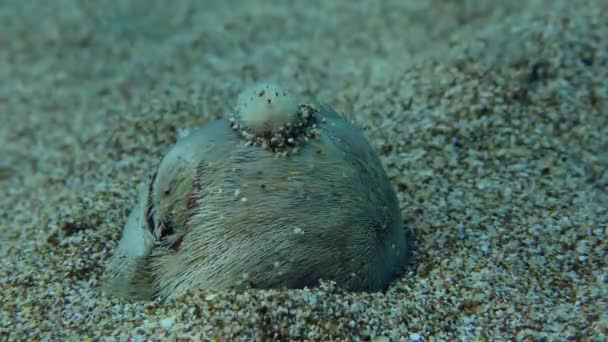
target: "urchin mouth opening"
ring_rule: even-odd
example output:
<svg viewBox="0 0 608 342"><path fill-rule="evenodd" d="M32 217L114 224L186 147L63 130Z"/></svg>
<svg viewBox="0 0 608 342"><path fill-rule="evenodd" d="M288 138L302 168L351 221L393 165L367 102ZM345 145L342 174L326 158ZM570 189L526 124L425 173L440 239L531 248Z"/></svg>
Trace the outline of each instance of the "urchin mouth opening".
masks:
<svg viewBox="0 0 608 342"><path fill-rule="evenodd" d="M148 193L146 199L145 222L150 233L154 235L156 226L154 218L154 204L153 199L154 185L158 172L158 166L152 175L149 182L148 189Z"/></svg>
<svg viewBox="0 0 608 342"><path fill-rule="evenodd" d="M319 110L313 106L308 104L299 104L295 122L289 122L275 130L270 127L261 134L257 134L243 124L240 119L240 115L238 111L233 113L229 119L231 127L237 133L245 140L248 145L258 146L276 153L289 154L297 153L299 147L303 146L311 139L317 139L319 134L317 127L318 123L326 121L319 116Z"/></svg>
<svg viewBox="0 0 608 342"><path fill-rule="evenodd" d="M158 167L157 169L150 178L150 182L148 188L148 193L146 201L145 216L145 221L148 231L154 236L156 244L161 244L170 240L174 236L175 232L172 215L169 215L158 222L158 226L154 218L155 211L156 209L154 205L154 184L157 178L158 172ZM169 245L169 249L176 251L180 248L183 241L183 236L179 236L173 240Z"/></svg>

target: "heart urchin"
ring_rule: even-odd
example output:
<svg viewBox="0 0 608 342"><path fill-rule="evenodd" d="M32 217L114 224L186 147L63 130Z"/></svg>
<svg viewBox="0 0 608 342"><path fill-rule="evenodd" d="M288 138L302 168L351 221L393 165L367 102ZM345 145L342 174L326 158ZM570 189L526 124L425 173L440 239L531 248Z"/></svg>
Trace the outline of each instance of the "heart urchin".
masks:
<svg viewBox="0 0 608 342"><path fill-rule="evenodd" d="M273 85L261 84L242 93L233 113L193 132L179 142L164 156L125 225L116 253L109 263L106 287L113 293L135 298L170 297L191 289L216 289L252 286L262 288L315 286L320 280L330 280L349 290L376 290L384 288L395 276L407 258L408 248L397 198L376 154L358 129L331 109L317 104L303 104L283 89Z"/></svg>

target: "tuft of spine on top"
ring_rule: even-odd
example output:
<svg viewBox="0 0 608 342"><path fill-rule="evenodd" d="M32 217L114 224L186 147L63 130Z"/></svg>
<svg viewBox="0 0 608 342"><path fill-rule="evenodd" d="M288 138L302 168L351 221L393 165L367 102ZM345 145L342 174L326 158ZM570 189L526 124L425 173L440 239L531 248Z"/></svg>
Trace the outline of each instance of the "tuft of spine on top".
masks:
<svg viewBox="0 0 608 342"><path fill-rule="evenodd" d="M284 88L272 83L266 82L257 84L245 90L239 95L235 111L229 115L232 127L236 131L250 144L259 145L277 152L288 154L297 152L299 146L305 143L311 138L315 138L317 134L316 125L318 110L310 105L299 103L299 99Z"/></svg>
<svg viewBox="0 0 608 342"><path fill-rule="evenodd" d="M275 84L269 83L261 83L253 86L241 93L239 97L236 109L241 125L252 133L258 135L275 131L291 123L296 119L298 111L298 100L285 89Z"/></svg>

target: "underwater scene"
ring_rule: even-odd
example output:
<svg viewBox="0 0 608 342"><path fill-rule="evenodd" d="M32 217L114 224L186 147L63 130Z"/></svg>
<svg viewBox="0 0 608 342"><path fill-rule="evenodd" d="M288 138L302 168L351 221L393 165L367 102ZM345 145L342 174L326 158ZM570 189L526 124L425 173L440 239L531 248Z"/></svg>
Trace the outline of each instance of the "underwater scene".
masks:
<svg viewBox="0 0 608 342"><path fill-rule="evenodd" d="M508 1L462 0L204 1L182 0L34 1L0 1L0 341L607 341L608 333L608 2L600 0L534 0Z"/></svg>

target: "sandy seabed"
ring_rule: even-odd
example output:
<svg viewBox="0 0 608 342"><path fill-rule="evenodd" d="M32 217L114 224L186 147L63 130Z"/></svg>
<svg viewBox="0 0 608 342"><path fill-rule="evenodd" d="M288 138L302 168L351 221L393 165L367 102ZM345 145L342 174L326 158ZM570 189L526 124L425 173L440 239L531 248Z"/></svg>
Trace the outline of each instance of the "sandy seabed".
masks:
<svg viewBox="0 0 608 342"><path fill-rule="evenodd" d="M46 2L12 1L0 5L0 340L316 340L515 340L520 341L607 340L608 331L608 3L604 1L447 1L247 1L223 4L219 1L91 1L61 0ZM330 284L303 290L198 291L169 302L131 302L99 292L104 263L112 255L127 214L136 201L136 185L146 180L164 152L183 134L231 110L240 91L254 81L273 76L298 94L317 98L354 118L379 153L400 199L402 212L415 244L414 255L404 274L384 293L348 293Z"/></svg>

